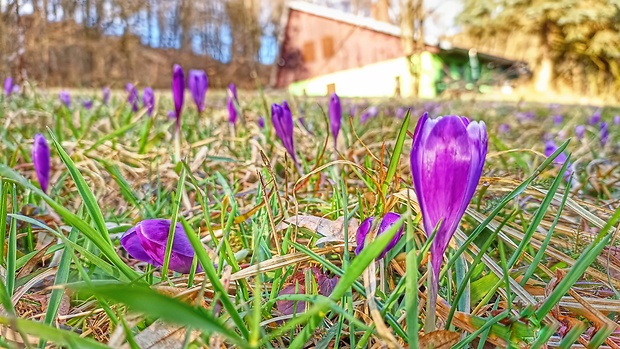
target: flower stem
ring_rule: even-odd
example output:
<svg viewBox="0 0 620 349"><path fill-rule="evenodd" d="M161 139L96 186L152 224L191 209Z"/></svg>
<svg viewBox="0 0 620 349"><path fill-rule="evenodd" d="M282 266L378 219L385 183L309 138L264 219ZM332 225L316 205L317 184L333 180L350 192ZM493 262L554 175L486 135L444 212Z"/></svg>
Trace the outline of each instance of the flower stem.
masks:
<svg viewBox="0 0 620 349"><path fill-rule="evenodd" d="M436 307L438 288L438 282L437 277L433 271L430 261L429 262L428 273L429 277L427 277L427 288L428 292L427 303L427 312L425 321L424 332L426 334L435 331L436 313Z"/></svg>
<svg viewBox="0 0 620 349"><path fill-rule="evenodd" d="M178 163L181 159L180 140L180 126L177 122L177 125L175 135L175 153L174 163Z"/></svg>

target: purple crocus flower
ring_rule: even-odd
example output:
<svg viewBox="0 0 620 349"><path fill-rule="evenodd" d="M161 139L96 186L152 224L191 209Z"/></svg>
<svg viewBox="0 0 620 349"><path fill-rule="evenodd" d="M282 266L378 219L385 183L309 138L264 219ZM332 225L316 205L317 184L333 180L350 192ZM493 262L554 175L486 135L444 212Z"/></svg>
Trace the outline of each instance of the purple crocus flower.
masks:
<svg viewBox="0 0 620 349"><path fill-rule="evenodd" d="M172 92L174 103L176 120L177 124L177 128L180 128L180 119L183 106L184 102L185 82L183 69L179 64L175 64L173 68L172 87Z"/></svg>
<svg viewBox="0 0 620 349"><path fill-rule="evenodd" d="M445 251L475 191L481 176L487 152L488 140L485 122L471 122L465 117L451 115L430 119L426 112L417 123L410 156L413 183L422 214L425 231L429 237L437 227L437 233L431 244L431 262L433 281L430 295L432 300L436 301L440 269Z"/></svg>
<svg viewBox="0 0 620 349"><path fill-rule="evenodd" d="M208 87L208 79L206 73L202 70L190 70L188 78L188 87L190 91L199 112L203 112L205 108L205 97Z"/></svg>
<svg viewBox="0 0 620 349"><path fill-rule="evenodd" d="M265 125L265 120L263 116L260 116L258 120L258 124L259 128L264 129Z"/></svg>
<svg viewBox="0 0 620 349"><path fill-rule="evenodd" d="M350 117L353 117L357 115L357 104L353 104L350 106L349 113Z"/></svg>
<svg viewBox="0 0 620 349"><path fill-rule="evenodd" d="M44 136L40 134L35 134L34 141L32 149L32 159L35 172L41 188L45 192L47 192L49 182L50 174L50 150L46 140Z"/></svg>
<svg viewBox="0 0 620 349"><path fill-rule="evenodd" d="M553 121L555 125L561 125L563 122L563 115L554 115L553 117Z"/></svg>
<svg viewBox="0 0 620 349"><path fill-rule="evenodd" d="M545 148L544 153L546 157L550 157L558 148L553 140L549 140L545 142ZM554 163L558 165L563 165L569 158L562 152L554 159ZM562 177L568 178L574 170L573 165L569 162L566 170Z"/></svg>
<svg viewBox="0 0 620 349"><path fill-rule="evenodd" d="M602 147L604 147L608 141L609 137L609 130L608 123L606 122L602 122L600 125L600 143Z"/></svg>
<svg viewBox="0 0 620 349"><path fill-rule="evenodd" d="M378 108L376 106L372 106L365 110L360 116L360 122L362 123L366 123L368 120L377 116L379 111L378 112Z"/></svg>
<svg viewBox="0 0 620 349"><path fill-rule="evenodd" d="M146 87L143 92L143 97L142 99L144 107L147 108L147 114L150 118L151 117L155 106L155 98L153 89L150 87Z"/></svg>
<svg viewBox="0 0 620 349"><path fill-rule="evenodd" d="M71 97L68 91L61 91L59 94L59 100L68 108L70 108L71 101Z"/></svg>
<svg viewBox="0 0 620 349"><path fill-rule="evenodd" d="M547 140L545 143L545 148L544 153L546 157L548 157L552 155L558 148L553 140ZM566 162L567 158L567 157L564 153L560 153L554 160L554 163L560 164L564 164Z"/></svg>
<svg viewBox="0 0 620 349"><path fill-rule="evenodd" d="M4 82L4 92L6 97L8 97L12 94L13 90L13 81L12 77L7 77Z"/></svg>
<svg viewBox="0 0 620 349"><path fill-rule="evenodd" d="M365 219L359 227L356 233L356 238L357 246L354 254L359 255L364 247L366 237L371 230L375 217L370 217ZM385 232L400 219L400 215L389 211L383 218L378 228L377 237ZM378 258L379 259L384 258L387 253L397 244L403 233L403 226L401 226L394 237L382 252Z"/></svg>
<svg viewBox="0 0 620 349"><path fill-rule="evenodd" d="M589 124L593 125L598 124L601 120L601 113L600 111L596 111L591 117L589 120Z"/></svg>
<svg viewBox="0 0 620 349"><path fill-rule="evenodd" d="M128 93L127 102L127 103L131 105L132 109L133 113L134 112L138 111L139 107L139 96L137 88L131 83L127 83L126 88L126 92Z"/></svg>
<svg viewBox="0 0 620 349"><path fill-rule="evenodd" d="M84 100L82 104L83 106L86 110L90 110L91 109L93 105L93 101L90 99Z"/></svg>
<svg viewBox="0 0 620 349"><path fill-rule="evenodd" d="M620 115L615 115L613 119L614 125L620 125Z"/></svg>
<svg viewBox="0 0 620 349"><path fill-rule="evenodd" d="M102 100L103 104L107 105L109 101L110 95L111 92L109 87L105 86L107 87L103 87L102 91L103 95Z"/></svg>
<svg viewBox="0 0 620 349"><path fill-rule="evenodd" d="M234 124L236 123L237 117L237 112L236 108L235 103L238 103L236 86L232 83L231 83L228 88L227 93L227 107L229 115L229 123Z"/></svg>
<svg viewBox="0 0 620 349"><path fill-rule="evenodd" d="M337 143L337 138L341 127L342 113L342 109L339 97L336 93L333 93L330 98L329 108L330 128L334 141L335 146Z"/></svg>
<svg viewBox="0 0 620 349"><path fill-rule="evenodd" d="M586 129L584 125L577 125L575 128L575 133L578 139L581 140L582 140L585 135L585 133Z"/></svg>
<svg viewBox="0 0 620 349"><path fill-rule="evenodd" d="M519 122L521 122L530 121L535 119L535 113L532 111L526 111L522 112L518 112L516 115L517 118Z"/></svg>
<svg viewBox="0 0 620 349"><path fill-rule="evenodd" d="M171 223L168 219L148 219L140 222L125 232L120 239L121 244L131 257L156 266L161 266L164 262L166 246ZM172 252L170 256L170 260L169 269L181 273L190 273L194 255L194 251L181 224L177 222L172 245ZM197 270L201 270L200 265Z"/></svg>
<svg viewBox="0 0 620 349"><path fill-rule="evenodd" d="M510 125L503 123L498 126L498 132L504 134L510 132Z"/></svg>
<svg viewBox="0 0 620 349"><path fill-rule="evenodd" d="M292 113L286 101L283 101L281 106L276 103L272 104L272 121L276 134L280 139L283 145L296 164L297 164L293 140L293 122Z"/></svg>

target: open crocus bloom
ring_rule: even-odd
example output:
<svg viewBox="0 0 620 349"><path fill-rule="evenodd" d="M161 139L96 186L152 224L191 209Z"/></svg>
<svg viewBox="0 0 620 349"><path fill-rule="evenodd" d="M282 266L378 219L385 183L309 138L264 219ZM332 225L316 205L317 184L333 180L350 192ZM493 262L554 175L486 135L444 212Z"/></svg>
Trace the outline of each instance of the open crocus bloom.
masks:
<svg viewBox="0 0 620 349"><path fill-rule="evenodd" d="M121 244L131 257L156 266L161 266L164 262L166 246L171 222L166 219L148 219L140 222L125 232L120 240ZM181 273L189 273L191 269L192 263L195 253L180 223L177 223L173 240L169 268L174 271ZM201 270L200 265L197 270Z"/></svg>

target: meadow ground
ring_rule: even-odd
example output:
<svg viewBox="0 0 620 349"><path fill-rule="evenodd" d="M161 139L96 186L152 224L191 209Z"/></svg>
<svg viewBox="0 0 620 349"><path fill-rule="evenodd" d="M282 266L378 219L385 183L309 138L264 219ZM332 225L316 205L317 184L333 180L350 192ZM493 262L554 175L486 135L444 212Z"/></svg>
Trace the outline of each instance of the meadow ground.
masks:
<svg viewBox="0 0 620 349"><path fill-rule="evenodd" d="M180 163L175 160L174 120L167 116L173 102L166 94L156 94L156 109L150 118L143 107L134 113L120 91L105 105L99 96L80 91L66 108L54 94L33 92L0 100L0 226L6 226L6 235L2 235L1 346L31 346L159 348L201 347L290 348L467 347L540 347L545 344L566 348L572 345L620 347L620 246L615 238L620 182L620 110L595 107L494 102L372 100L343 100L342 129L335 149L329 130L326 99L289 99L295 122L294 145L299 165L294 165L274 131L269 116L270 105L286 96L240 93L238 107L242 113L234 126L230 124L224 95L207 93L207 108L199 115L188 93L181 119ZM435 322L427 311L429 242L420 222L420 209L413 189L409 155L416 122L425 111L432 116L455 114L486 122L490 144L480 183L444 257ZM118 242L123 233L142 220L158 217L180 223L196 256L188 273L161 272L173 265L175 256L168 243L162 268L132 258ZM402 214L406 233L384 259L374 262L397 230L393 229L378 237L356 255L355 233L362 219L391 211ZM37 132L45 136L51 147L51 174L46 194L40 188L32 161L33 138ZM257 122L264 115L264 129Z"/></svg>

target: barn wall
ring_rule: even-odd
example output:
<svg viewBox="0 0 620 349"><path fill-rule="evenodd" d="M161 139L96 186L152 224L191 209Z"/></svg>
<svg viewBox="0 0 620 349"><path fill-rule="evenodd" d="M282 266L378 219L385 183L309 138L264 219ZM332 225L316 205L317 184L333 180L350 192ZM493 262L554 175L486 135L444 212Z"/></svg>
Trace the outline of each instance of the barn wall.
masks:
<svg viewBox="0 0 620 349"><path fill-rule="evenodd" d="M295 81L303 80L339 71L357 68L379 62L397 58L402 56L401 39L397 37L306 13L291 8L282 45L278 72L276 82L276 87L285 87Z"/></svg>
<svg viewBox="0 0 620 349"><path fill-rule="evenodd" d="M362 67L344 70L295 82L289 85L289 92L294 95L325 96L330 88L341 97L393 97L398 86L401 97L413 97L413 81L409 71L409 65L406 57L403 57L366 65ZM441 60L437 55L428 52L424 52L421 59L420 98L433 98L437 96L437 82L440 77L439 73L442 65Z"/></svg>

